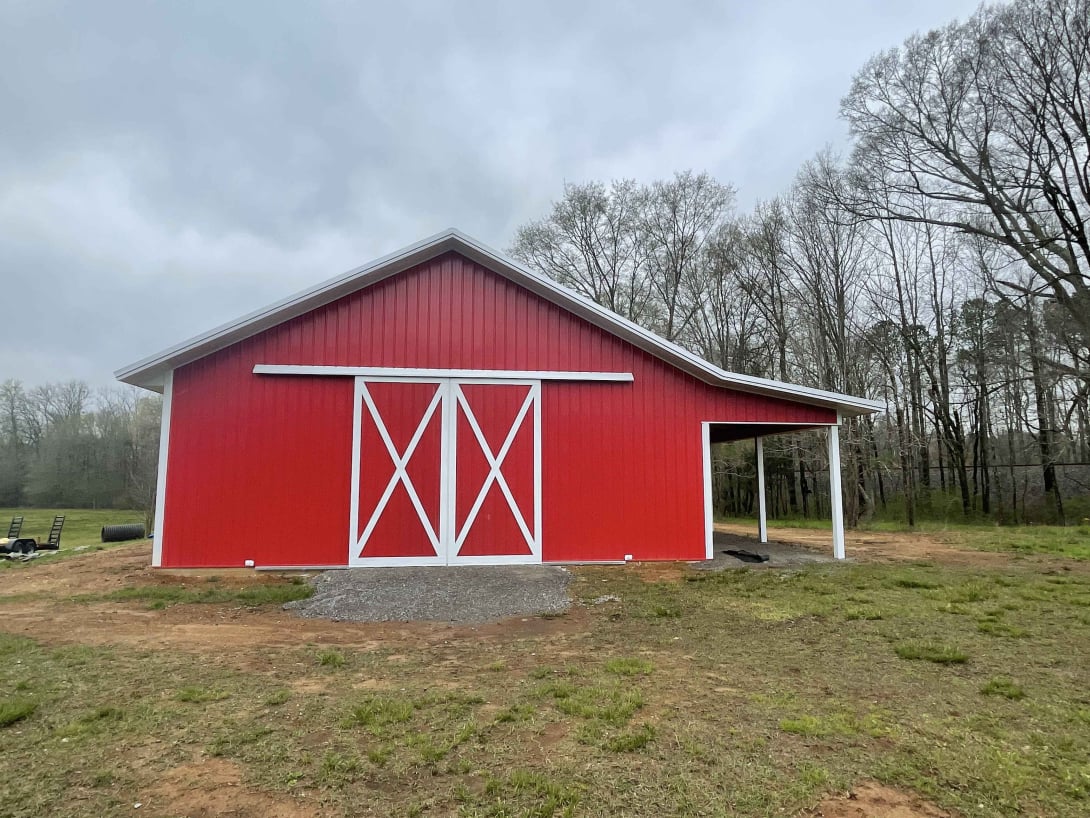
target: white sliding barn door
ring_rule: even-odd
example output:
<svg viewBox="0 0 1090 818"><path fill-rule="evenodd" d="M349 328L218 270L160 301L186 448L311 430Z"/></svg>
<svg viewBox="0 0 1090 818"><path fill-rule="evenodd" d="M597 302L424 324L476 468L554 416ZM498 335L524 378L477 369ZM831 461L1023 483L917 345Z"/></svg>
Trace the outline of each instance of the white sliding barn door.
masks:
<svg viewBox="0 0 1090 818"><path fill-rule="evenodd" d="M353 462L348 565L359 566L532 563L541 561L540 442L540 381L379 378L357 377L355 387Z"/></svg>

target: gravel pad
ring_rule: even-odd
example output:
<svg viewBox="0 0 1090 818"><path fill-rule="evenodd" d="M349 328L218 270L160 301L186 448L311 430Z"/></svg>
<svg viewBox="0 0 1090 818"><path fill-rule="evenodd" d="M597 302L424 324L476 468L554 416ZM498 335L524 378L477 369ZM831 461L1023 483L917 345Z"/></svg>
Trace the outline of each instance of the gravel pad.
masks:
<svg viewBox="0 0 1090 818"><path fill-rule="evenodd" d="M514 616L563 612L571 603L567 590L572 575L563 567L537 566L469 566L445 567L363 568L323 572L311 580L316 592L309 598L284 605L303 617L355 621L434 621L468 623L483 623Z"/></svg>

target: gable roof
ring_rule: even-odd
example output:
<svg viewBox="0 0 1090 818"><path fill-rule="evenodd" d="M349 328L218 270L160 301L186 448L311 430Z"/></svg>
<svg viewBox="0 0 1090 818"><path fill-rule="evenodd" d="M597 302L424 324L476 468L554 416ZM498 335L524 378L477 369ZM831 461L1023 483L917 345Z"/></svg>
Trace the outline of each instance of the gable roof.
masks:
<svg viewBox="0 0 1090 818"><path fill-rule="evenodd" d="M882 411L884 404L865 399L722 370L692 353L484 245L461 232L452 228L208 331L120 369L114 375L122 382L160 392L170 371L390 277L452 250L681 370L709 384L838 410L842 415L851 416Z"/></svg>

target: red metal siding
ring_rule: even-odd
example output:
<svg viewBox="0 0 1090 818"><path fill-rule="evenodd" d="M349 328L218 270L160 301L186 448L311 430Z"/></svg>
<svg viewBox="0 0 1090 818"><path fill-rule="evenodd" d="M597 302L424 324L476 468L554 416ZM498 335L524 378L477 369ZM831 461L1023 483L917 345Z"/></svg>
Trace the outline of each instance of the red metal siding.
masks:
<svg viewBox="0 0 1090 818"><path fill-rule="evenodd" d="M633 384L545 382L541 387L543 560L617 560L630 553L638 560L703 558L704 518L701 422L834 423L834 411L718 388L701 382L457 254L449 253L175 371L164 536L163 566L232 566L252 558L259 564L344 564L347 559L351 479L353 386L352 378L253 375L254 364L281 364L519 370L632 371Z"/></svg>
<svg viewBox="0 0 1090 818"><path fill-rule="evenodd" d="M361 405L361 422L359 488L359 513L355 535L357 540L368 533L365 550L368 557L412 556L436 556L432 538L439 529L441 486L441 475L438 468L441 451L442 416L436 401L439 384L433 383L395 383L373 382L367 385L367 391L399 458L406 458L404 480L397 480L386 499L387 488L395 474L395 463L369 410ZM407 486L411 484L423 511L423 519L413 504ZM423 428L411 453L409 449L419 427Z"/></svg>

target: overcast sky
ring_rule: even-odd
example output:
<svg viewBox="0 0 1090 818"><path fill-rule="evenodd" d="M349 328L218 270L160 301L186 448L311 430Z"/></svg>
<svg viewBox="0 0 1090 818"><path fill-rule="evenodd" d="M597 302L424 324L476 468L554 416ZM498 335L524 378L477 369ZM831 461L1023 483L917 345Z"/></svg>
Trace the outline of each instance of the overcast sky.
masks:
<svg viewBox="0 0 1090 818"><path fill-rule="evenodd" d="M976 4L959 0L721 0L717 2L313 2L197 2L0 0L0 380L18 378L28 385L74 377L107 386L116 368L450 226L502 250L518 225L543 215L567 182L630 177L647 182L682 169L705 170L737 188L742 209L785 190L801 164L825 145L844 146L847 133L836 112L853 74L871 54L972 11Z"/></svg>

